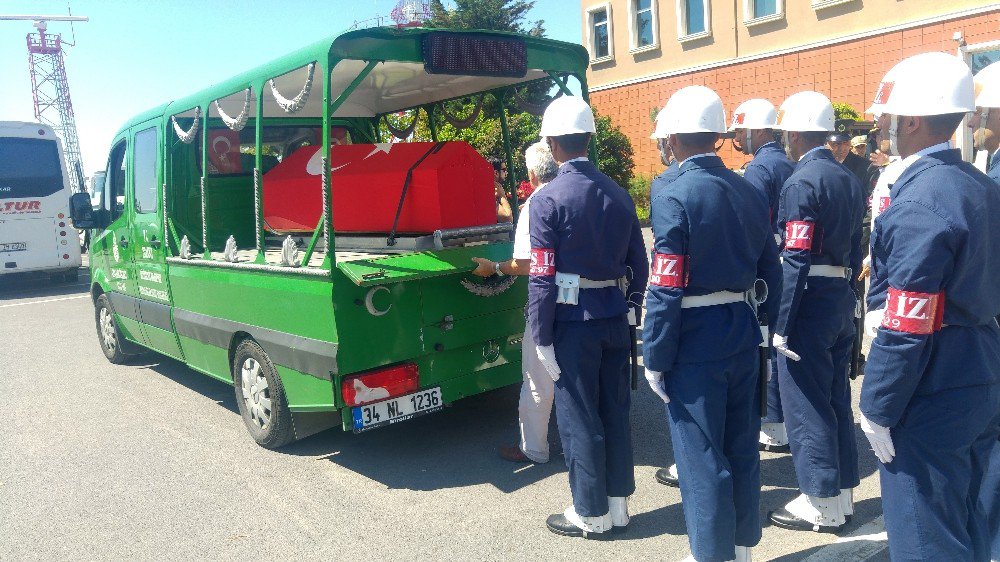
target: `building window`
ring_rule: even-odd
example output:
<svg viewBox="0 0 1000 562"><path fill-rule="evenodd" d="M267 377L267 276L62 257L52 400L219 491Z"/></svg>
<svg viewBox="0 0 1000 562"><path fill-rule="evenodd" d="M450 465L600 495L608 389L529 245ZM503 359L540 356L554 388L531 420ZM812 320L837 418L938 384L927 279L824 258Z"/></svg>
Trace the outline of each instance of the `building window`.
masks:
<svg viewBox="0 0 1000 562"><path fill-rule="evenodd" d="M784 0L743 0L744 8L744 25L751 26L784 19Z"/></svg>
<svg viewBox="0 0 1000 562"><path fill-rule="evenodd" d="M588 25L588 40L591 57L591 62L601 62L614 59L613 33L610 4L606 3L587 9Z"/></svg>
<svg viewBox="0 0 1000 562"><path fill-rule="evenodd" d="M639 52L653 49L659 46L658 33L658 24L656 0L630 0L630 48L631 52Z"/></svg>
<svg viewBox="0 0 1000 562"><path fill-rule="evenodd" d="M681 42L695 40L711 36L710 2L703 0L677 0L678 28L678 37Z"/></svg>

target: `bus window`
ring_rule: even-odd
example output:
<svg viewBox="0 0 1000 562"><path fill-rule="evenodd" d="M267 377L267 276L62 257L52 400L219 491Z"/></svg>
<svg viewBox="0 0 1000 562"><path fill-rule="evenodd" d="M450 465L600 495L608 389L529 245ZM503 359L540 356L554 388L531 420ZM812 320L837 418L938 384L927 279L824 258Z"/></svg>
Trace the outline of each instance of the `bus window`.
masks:
<svg viewBox="0 0 1000 562"><path fill-rule="evenodd" d="M157 141L155 128L150 128L139 132L135 135L133 147L133 180L136 208L137 213L151 213L156 212L157 195L156 174L156 157Z"/></svg>
<svg viewBox="0 0 1000 562"><path fill-rule="evenodd" d="M3 156L0 160L0 199L31 198L39 198L51 195L63 189L62 167L60 162L57 144L54 140L8 137L1 137L0 142L0 152Z"/></svg>
<svg viewBox="0 0 1000 562"><path fill-rule="evenodd" d="M114 221L121 215L124 209L125 163L125 142L121 140L112 150L107 171L106 186L105 193L107 197L107 207L110 212L110 220Z"/></svg>

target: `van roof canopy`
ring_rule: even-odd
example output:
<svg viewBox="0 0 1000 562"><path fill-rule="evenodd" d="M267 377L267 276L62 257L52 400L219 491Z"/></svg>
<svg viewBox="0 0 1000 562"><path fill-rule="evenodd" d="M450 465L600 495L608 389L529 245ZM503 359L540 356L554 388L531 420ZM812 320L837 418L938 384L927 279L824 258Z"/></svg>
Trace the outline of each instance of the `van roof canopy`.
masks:
<svg viewBox="0 0 1000 562"><path fill-rule="evenodd" d="M257 97L263 95L263 117L296 117L319 118L323 113L323 68L330 68L330 102L338 105L331 117L372 117L516 84L522 84L560 74L574 75L583 83L589 56L581 45L511 33L488 31L465 31L413 28L380 27L346 32L313 44L193 94L161 106L133 119L129 125L157 117L195 117L195 108L208 109L210 116L232 119L256 117ZM338 99L352 84L355 88L346 99Z"/></svg>

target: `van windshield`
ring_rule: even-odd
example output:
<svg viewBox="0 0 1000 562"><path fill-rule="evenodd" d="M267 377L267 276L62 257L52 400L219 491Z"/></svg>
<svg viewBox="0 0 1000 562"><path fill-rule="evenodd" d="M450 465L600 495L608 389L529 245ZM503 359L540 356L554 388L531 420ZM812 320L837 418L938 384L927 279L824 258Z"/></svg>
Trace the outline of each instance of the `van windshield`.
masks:
<svg viewBox="0 0 1000 562"><path fill-rule="evenodd" d="M7 137L0 139L0 199L37 198L48 196L63 189L62 171L56 142L52 140Z"/></svg>

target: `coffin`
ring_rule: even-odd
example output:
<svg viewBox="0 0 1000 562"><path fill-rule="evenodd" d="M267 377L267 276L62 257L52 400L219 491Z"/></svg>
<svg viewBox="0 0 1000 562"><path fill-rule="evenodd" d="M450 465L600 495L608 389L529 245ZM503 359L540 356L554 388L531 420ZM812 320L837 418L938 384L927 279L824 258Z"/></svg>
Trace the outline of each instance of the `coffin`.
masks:
<svg viewBox="0 0 1000 562"><path fill-rule="evenodd" d="M331 182L334 228L337 233L390 232L408 174L410 178L396 232L424 234L437 230L494 224L497 220L492 166L466 142L455 141L442 143L422 142L342 145L331 147ZM321 176L322 162L320 147L299 148L263 176L263 213L267 229L278 233L314 231L322 212Z"/></svg>

